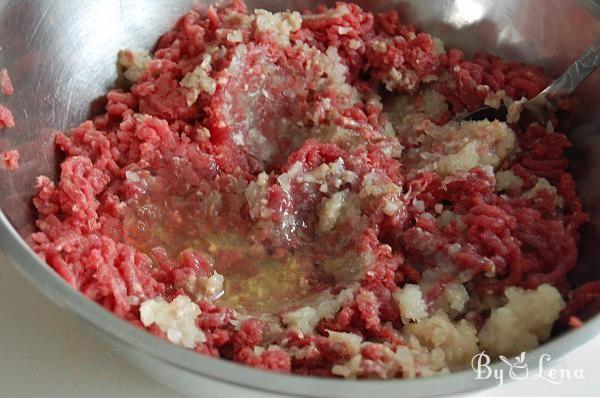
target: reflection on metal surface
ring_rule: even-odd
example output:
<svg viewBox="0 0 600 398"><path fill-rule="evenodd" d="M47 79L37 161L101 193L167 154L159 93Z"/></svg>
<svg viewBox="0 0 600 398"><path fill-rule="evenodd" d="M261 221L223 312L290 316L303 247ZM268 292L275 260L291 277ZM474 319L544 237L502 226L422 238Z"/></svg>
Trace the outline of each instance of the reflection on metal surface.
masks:
<svg viewBox="0 0 600 398"><path fill-rule="evenodd" d="M456 0L450 9L447 17L445 21L458 29L471 25L481 20L481 19L485 14L484 6L475 0Z"/></svg>

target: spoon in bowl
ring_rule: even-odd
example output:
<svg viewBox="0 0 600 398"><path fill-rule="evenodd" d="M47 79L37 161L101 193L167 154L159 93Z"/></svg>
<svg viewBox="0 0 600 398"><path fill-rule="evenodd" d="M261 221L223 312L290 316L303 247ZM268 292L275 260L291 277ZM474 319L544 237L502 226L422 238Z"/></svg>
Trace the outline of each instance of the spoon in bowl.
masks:
<svg viewBox="0 0 600 398"><path fill-rule="evenodd" d="M516 110L522 109L532 113L539 122L544 124L550 119L551 109L556 108L560 100L572 94L575 89L600 65L600 38L591 47L587 49L583 55L579 58L558 78L536 96L530 100L526 100L522 102L518 101L519 106ZM505 104L497 108L486 106L478 109L457 118L458 121L474 121L487 119L505 121L508 119L514 120L515 115L509 115L509 109ZM518 115L516 117L518 121Z"/></svg>

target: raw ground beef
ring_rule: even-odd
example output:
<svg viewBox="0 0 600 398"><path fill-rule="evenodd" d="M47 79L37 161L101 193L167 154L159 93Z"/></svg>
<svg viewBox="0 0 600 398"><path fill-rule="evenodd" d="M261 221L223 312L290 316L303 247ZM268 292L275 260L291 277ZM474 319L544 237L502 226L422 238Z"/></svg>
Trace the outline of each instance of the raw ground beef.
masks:
<svg viewBox="0 0 600 398"><path fill-rule="evenodd" d="M56 138L56 146L65 153L58 182L39 176L33 201L38 213L37 229L28 239L34 250L74 288L138 327L203 354L219 357L274 371L352 378L413 378L463 368L479 350L506 356L530 349L547 340L556 321L578 325L580 310L599 298L597 281L575 290L566 280L577 261L578 228L587 221L563 152L571 142L552 125L451 121L457 114L487 104L496 106L536 95L550 80L540 69L481 53L468 60L458 49L445 49L442 41L401 22L397 11L374 15L346 2L302 14L246 10L245 4L237 0L227 8L188 13L159 40L155 52L124 50L118 60L132 88L108 92L105 113ZM0 106L0 121L7 126L13 122L9 112Z"/></svg>
<svg viewBox="0 0 600 398"><path fill-rule="evenodd" d="M12 82L8 73L7 69L4 68L0 70L0 91L3 95L10 96L14 94L14 88Z"/></svg>
<svg viewBox="0 0 600 398"><path fill-rule="evenodd" d="M12 113L9 109L4 106L0 104L0 129L13 127L15 124L14 119Z"/></svg>
<svg viewBox="0 0 600 398"><path fill-rule="evenodd" d="M14 171L18 169L19 167L19 161L20 155L18 151L16 150L9 150L2 153L2 160L4 168L9 171Z"/></svg>

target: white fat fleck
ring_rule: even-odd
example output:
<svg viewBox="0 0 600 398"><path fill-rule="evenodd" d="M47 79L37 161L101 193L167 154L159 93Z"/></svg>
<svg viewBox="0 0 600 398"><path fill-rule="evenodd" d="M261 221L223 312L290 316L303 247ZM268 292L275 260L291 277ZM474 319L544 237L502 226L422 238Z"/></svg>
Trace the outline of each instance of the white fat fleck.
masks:
<svg viewBox="0 0 600 398"><path fill-rule="evenodd" d="M455 173L466 172L475 167L488 167L487 172L493 173L493 169L499 166L504 159L510 156L515 151L516 137L514 131L505 123L495 121L491 122L485 121L471 121L459 123L451 123L441 126L430 123L424 128L424 133L420 139L422 144L419 148L413 149L407 155L415 168L425 170L434 170L445 176Z"/></svg>
<svg viewBox="0 0 600 398"><path fill-rule="evenodd" d="M179 295L169 303L163 297L159 297L144 301L140 307L140 318L144 326L148 327L155 323L166 335L168 340L175 344L181 345L188 348L193 348L199 343L206 341L206 336L196 325L195 320L202 313L197 304L191 301L189 297L185 295Z"/></svg>
<svg viewBox="0 0 600 398"><path fill-rule="evenodd" d="M396 67L392 67L388 73L382 81L388 91L402 91L413 92L417 87L417 85L420 79L414 70L407 69L400 71ZM432 81L437 79L436 75L432 75L425 79L424 77L423 81L428 80L428 81Z"/></svg>
<svg viewBox="0 0 600 398"><path fill-rule="evenodd" d="M519 121L520 117L520 115L524 107L525 102L527 102L527 98L524 97L520 99L521 100L511 102L509 106L508 107L507 122L510 123L515 123Z"/></svg>
<svg viewBox="0 0 600 398"><path fill-rule="evenodd" d="M358 195L362 198L370 197L378 197L384 195L384 194L397 195L402 192L402 188L390 180L387 176L375 171L371 171L363 176L363 179L361 184L362 188Z"/></svg>
<svg viewBox="0 0 600 398"><path fill-rule="evenodd" d="M362 357L359 353L353 357L347 362L343 364L337 364L333 366L331 370L332 374L343 377L347 379L352 379L359 375L361 370L361 365Z"/></svg>
<svg viewBox="0 0 600 398"><path fill-rule="evenodd" d="M505 295L508 301L504 306L492 310L491 314L479 333L481 347L494 357L501 355L511 356L535 348L549 337L553 325L565 305L564 301L556 288L548 284L543 284L533 291L515 287L506 288Z"/></svg>
<svg viewBox="0 0 600 398"><path fill-rule="evenodd" d="M242 133L238 132L237 132L233 134L232 135L232 140L235 144L239 146L243 146L245 142L244 140L244 136Z"/></svg>
<svg viewBox="0 0 600 398"><path fill-rule="evenodd" d="M291 186L292 182L304 172L304 165L300 162L295 162L289 169L286 173L282 173L277 179L278 182L282 189L287 192L291 192Z"/></svg>
<svg viewBox="0 0 600 398"><path fill-rule="evenodd" d="M360 345L362 341L362 337L356 334L352 333L338 332L330 330L327 330L329 341L335 346L343 348L346 353L353 356L359 353L360 349Z"/></svg>
<svg viewBox="0 0 600 398"><path fill-rule="evenodd" d="M353 28L351 27L338 27L338 34L343 35L347 34L348 33L353 31Z"/></svg>
<svg viewBox="0 0 600 398"><path fill-rule="evenodd" d="M383 210L382 209L383 213L389 216L393 216L398 213L401 207L401 202L397 202L392 200L386 200Z"/></svg>
<svg viewBox="0 0 600 398"><path fill-rule="evenodd" d="M462 246L458 243L454 243L448 246L450 247L448 249L449 253L456 253L460 251L461 247Z"/></svg>
<svg viewBox="0 0 600 398"><path fill-rule="evenodd" d="M239 30L235 30L230 32L227 34L227 40L231 43L238 43L243 41L243 36L241 31Z"/></svg>
<svg viewBox="0 0 600 398"><path fill-rule="evenodd" d="M540 191L544 190L549 192L554 198L554 201L557 206L562 207L564 204L564 199L558 193L557 188L552 185L547 179L543 178L539 178L536 182L535 186L529 190L523 193L522 197L528 199L533 199L537 197Z"/></svg>
<svg viewBox="0 0 600 398"><path fill-rule="evenodd" d="M286 12L272 13L265 10L259 9L254 11L256 18L255 22L257 31L261 32L270 33L279 44L289 46L290 42L290 34L299 30L302 25L302 16L297 12Z"/></svg>
<svg viewBox="0 0 600 398"><path fill-rule="evenodd" d="M484 105L489 106L496 109L500 108L504 99L506 98L506 92L503 90L499 90L495 92L489 91L488 90L484 103Z"/></svg>
<svg viewBox="0 0 600 398"><path fill-rule="evenodd" d="M403 331L406 335L417 338L422 345L432 350L436 349L440 349L444 352L445 361L451 369L459 369L469 362L478 351L477 330L475 326L470 322L464 319L457 322L453 322L446 313L440 311L416 323L412 323L405 326Z"/></svg>
<svg viewBox="0 0 600 398"><path fill-rule="evenodd" d="M416 321L425 318L429 315L427 310L427 306L425 302L419 285L407 284L406 285L394 293L394 298L400 310L401 316L404 323L408 323L410 321Z"/></svg>
<svg viewBox="0 0 600 398"><path fill-rule="evenodd" d="M375 52L382 53L386 53L388 49L385 41L378 40L374 40L371 42L371 46Z"/></svg>
<svg viewBox="0 0 600 398"><path fill-rule="evenodd" d="M261 172L257 177L257 180L249 183L246 189L245 194L249 209L250 215L253 220L257 220L260 218L268 219L271 214L271 209L268 208L268 176L265 172Z"/></svg>
<svg viewBox="0 0 600 398"><path fill-rule="evenodd" d="M127 49L119 52L118 57L118 64L125 69L124 74L126 79L132 82L138 82L142 74L147 69L148 64L153 60L148 51L138 51Z"/></svg>
<svg viewBox="0 0 600 398"><path fill-rule="evenodd" d="M350 10L347 5L342 3L338 3L335 7L327 9L325 12L312 14L306 14L302 16L305 20L316 19L322 19L339 18L349 14Z"/></svg>
<svg viewBox="0 0 600 398"><path fill-rule="evenodd" d="M205 299L211 301L215 300L222 296L224 292L224 277L216 271L209 277L203 276L197 277L192 275L187 281L187 290L196 300Z"/></svg>
<svg viewBox="0 0 600 398"><path fill-rule="evenodd" d="M348 43L349 48L356 50L356 49L360 48L361 44L361 43L359 40L355 39L351 39Z"/></svg>
<svg viewBox="0 0 600 398"><path fill-rule="evenodd" d="M334 296L328 293L323 295L322 299L319 304L315 307L308 306L302 307L294 311L283 314L282 319L283 323L289 328L306 334L313 333L315 327L321 319L327 319L332 317L338 312L341 307L351 301L353 297L353 289L349 288L341 291L338 295Z"/></svg>
<svg viewBox="0 0 600 398"><path fill-rule="evenodd" d="M129 170L125 172L126 180L129 182L138 182L141 180L140 176L136 172L130 171Z"/></svg>
<svg viewBox="0 0 600 398"><path fill-rule="evenodd" d="M509 190L519 190L523 187L524 182L520 177L516 175L510 170L506 170L502 171L498 171L495 175L495 182L496 180L495 190L498 192Z"/></svg>
<svg viewBox="0 0 600 398"><path fill-rule="evenodd" d="M320 165L311 171L299 177L297 181L304 183L316 184L320 185L320 192L327 193L331 187L337 189L347 183L352 184L358 180L358 176L353 172L345 169L343 158L338 158L335 162L325 163Z"/></svg>
<svg viewBox="0 0 600 398"><path fill-rule="evenodd" d="M328 232L335 227L342 212L342 210L348 198L349 194L349 190L344 190L333 194L330 198L324 201L319 213L319 229L324 232Z"/></svg>
<svg viewBox="0 0 600 398"><path fill-rule="evenodd" d="M190 106L194 104L201 92L205 92L211 96L216 90L217 84L215 80L210 77L210 73L212 69L211 63L212 59L211 55L207 54L204 54L202 61L199 65L196 66L192 72L186 74L180 82L180 86L188 89L186 93L186 97L187 105Z"/></svg>
<svg viewBox="0 0 600 398"><path fill-rule="evenodd" d="M425 204L423 200L420 200L415 198L414 200L413 198L413 205L417 211L424 212L425 210Z"/></svg>
<svg viewBox="0 0 600 398"><path fill-rule="evenodd" d="M209 130L205 127L199 127L197 130L197 137L202 140L210 139L211 135Z"/></svg>
<svg viewBox="0 0 600 398"><path fill-rule="evenodd" d="M445 50L445 46L444 42L440 39L436 37L433 37L434 47L434 54L437 56L444 54L446 52Z"/></svg>

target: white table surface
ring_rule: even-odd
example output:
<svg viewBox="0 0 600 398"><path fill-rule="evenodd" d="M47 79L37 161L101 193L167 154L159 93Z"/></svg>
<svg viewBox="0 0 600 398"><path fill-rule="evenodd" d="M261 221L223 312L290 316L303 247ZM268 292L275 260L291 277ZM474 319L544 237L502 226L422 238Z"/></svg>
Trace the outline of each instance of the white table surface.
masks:
<svg viewBox="0 0 600 398"><path fill-rule="evenodd" d="M180 395L150 379L109 351L64 311L46 300L0 253L0 397L15 398L132 398L140 396L147 398L185 398ZM600 337L596 339L561 359L561 367L572 369L581 368L586 376L585 380L567 380L562 385L554 386L540 380L531 380L516 382L477 394L483 396L600 396L600 374L598 370L600 350Z"/></svg>

